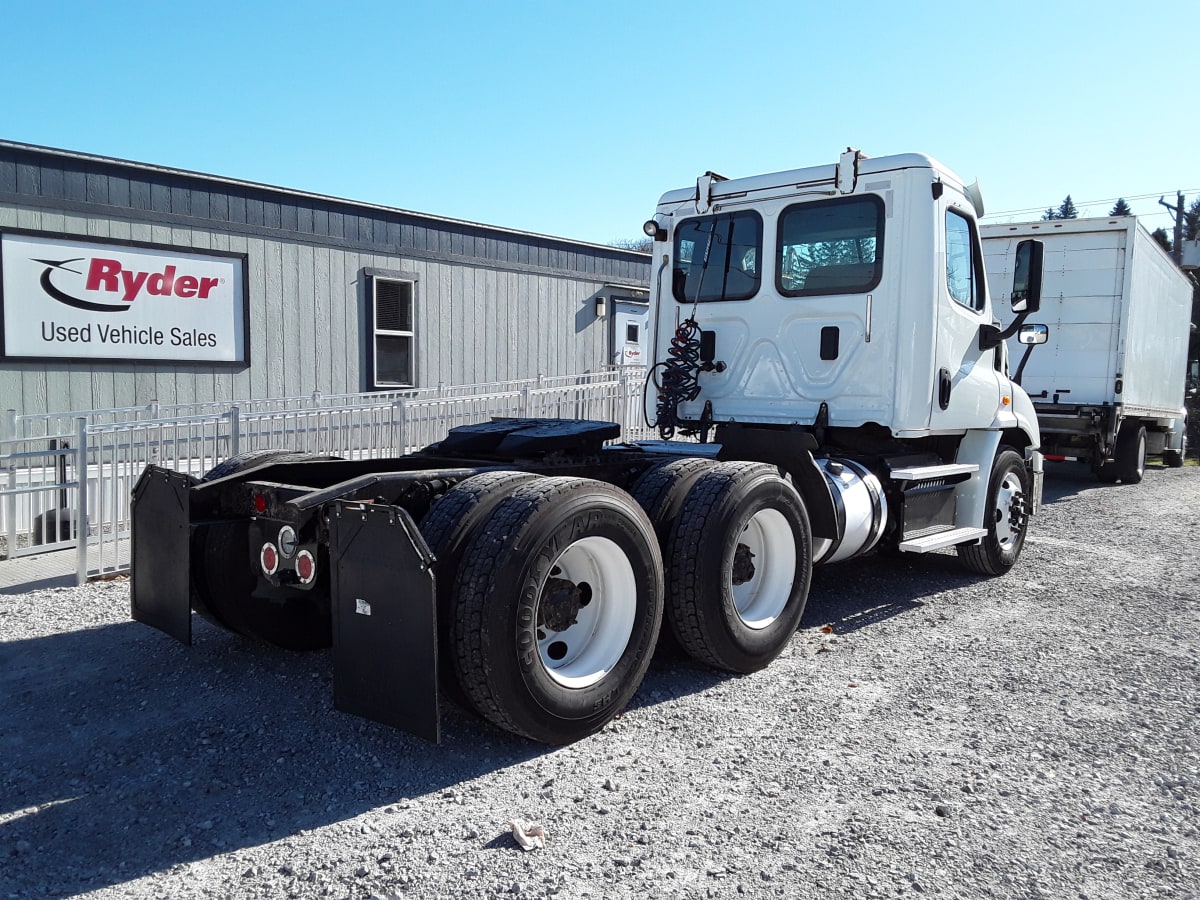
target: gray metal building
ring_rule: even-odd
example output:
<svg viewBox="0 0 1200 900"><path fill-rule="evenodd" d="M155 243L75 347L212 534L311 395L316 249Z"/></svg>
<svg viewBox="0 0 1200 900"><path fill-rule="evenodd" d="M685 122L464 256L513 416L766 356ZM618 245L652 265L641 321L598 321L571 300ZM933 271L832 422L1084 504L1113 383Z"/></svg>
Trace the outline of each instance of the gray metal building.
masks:
<svg viewBox="0 0 1200 900"><path fill-rule="evenodd" d="M491 381L593 371L630 357L650 276L649 255L129 161L0 141L0 263L3 311L0 327L0 407L25 414L130 406L340 393Z"/></svg>

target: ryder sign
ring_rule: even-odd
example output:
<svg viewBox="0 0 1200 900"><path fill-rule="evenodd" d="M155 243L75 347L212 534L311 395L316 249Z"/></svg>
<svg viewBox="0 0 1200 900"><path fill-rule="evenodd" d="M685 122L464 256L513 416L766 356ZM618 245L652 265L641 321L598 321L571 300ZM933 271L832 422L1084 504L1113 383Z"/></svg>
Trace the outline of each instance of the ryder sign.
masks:
<svg viewBox="0 0 1200 900"><path fill-rule="evenodd" d="M0 264L2 268L3 356L11 358L49 358L142 360L184 363L247 364L245 256L144 245L113 244L35 234L5 233L0 238Z"/></svg>

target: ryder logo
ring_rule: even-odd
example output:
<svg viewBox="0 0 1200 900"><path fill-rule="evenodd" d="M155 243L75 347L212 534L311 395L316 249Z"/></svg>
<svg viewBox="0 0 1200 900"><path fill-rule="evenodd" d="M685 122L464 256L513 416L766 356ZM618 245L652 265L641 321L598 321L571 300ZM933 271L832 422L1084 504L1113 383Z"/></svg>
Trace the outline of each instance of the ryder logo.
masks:
<svg viewBox="0 0 1200 900"><path fill-rule="evenodd" d="M46 266L38 282L47 295L59 302L77 309L98 312L122 312L129 309L131 303L143 295L172 296L188 299L208 299L212 291L220 282L219 278L206 276L178 275L176 265L165 265L161 271L149 272L124 268L119 260L97 257L92 258L88 264L84 290L93 294L112 294L121 302L107 303L75 296L55 285L54 279L67 277L55 274L65 272L80 276L85 274L78 268L71 268L72 264L84 262L86 257L61 260L36 259L32 261Z"/></svg>

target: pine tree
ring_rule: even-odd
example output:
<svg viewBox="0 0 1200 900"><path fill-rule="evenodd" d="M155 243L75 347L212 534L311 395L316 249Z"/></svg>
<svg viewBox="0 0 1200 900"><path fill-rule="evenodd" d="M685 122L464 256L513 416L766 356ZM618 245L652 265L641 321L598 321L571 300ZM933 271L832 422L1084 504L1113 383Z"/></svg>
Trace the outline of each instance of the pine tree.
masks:
<svg viewBox="0 0 1200 900"><path fill-rule="evenodd" d="M1059 218L1057 211L1053 208L1047 208L1042 216L1042 221L1051 221Z"/></svg>
<svg viewBox="0 0 1200 900"><path fill-rule="evenodd" d="M1172 251L1172 240L1165 228L1159 227L1153 231L1151 235L1153 239L1157 241L1168 254Z"/></svg>
<svg viewBox="0 0 1200 900"><path fill-rule="evenodd" d="M1061 219L1074 219L1078 218L1078 211L1074 204L1070 195L1068 194L1058 209L1056 218Z"/></svg>
<svg viewBox="0 0 1200 900"><path fill-rule="evenodd" d="M1132 216L1133 212L1124 198L1119 198L1110 212L1108 216Z"/></svg>
<svg viewBox="0 0 1200 900"><path fill-rule="evenodd" d="M1196 240L1200 239L1200 198L1196 198L1192 203L1184 214L1184 238L1187 240Z"/></svg>

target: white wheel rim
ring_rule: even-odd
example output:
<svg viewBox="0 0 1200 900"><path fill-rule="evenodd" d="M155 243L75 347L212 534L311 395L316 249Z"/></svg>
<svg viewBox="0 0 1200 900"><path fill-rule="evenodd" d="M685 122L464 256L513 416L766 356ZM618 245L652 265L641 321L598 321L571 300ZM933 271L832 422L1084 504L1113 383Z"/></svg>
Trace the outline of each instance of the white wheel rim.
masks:
<svg viewBox="0 0 1200 900"><path fill-rule="evenodd" d="M578 689L594 685L606 676L620 660L630 642L636 616L637 580L628 556L615 542L607 538L591 536L572 543L556 560L541 596L537 616L537 634L539 654L545 672L556 682L564 687ZM554 597L551 579L571 583L581 592L555 620L555 610L542 607Z"/></svg>
<svg viewBox="0 0 1200 900"><path fill-rule="evenodd" d="M1141 478L1144 474L1146 455L1146 438L1144 432L1139 435L1139 439L1137 461L1137 474Z"/></svg>
<svg viewBox="0 0 1200 900"><path fill-rule="evenodd" d="M1020 524L1014 525L1014 505L1021 512L1019 505L1022 501L1023 494L1021 481L1013 471L1005 475L998 488L995 515L995 532L997 541L1000 547L1006 550L1012 547L1023 530Z"/></svg>
<svg viewBox="0 0 1200 900"><path fill-rule="evenodd" d="M752 629L763 629L772 624L784 610L792 593L797 561L797 549L792 529L786 517L777 509L761 509L752 516L739 536L729 585L737 613L743 624ZM741 577L734 577L738 572L738 554L744 556L747 552L752 555L748 561L753 565L753 573L747 578L740 572Z"/></svg>

